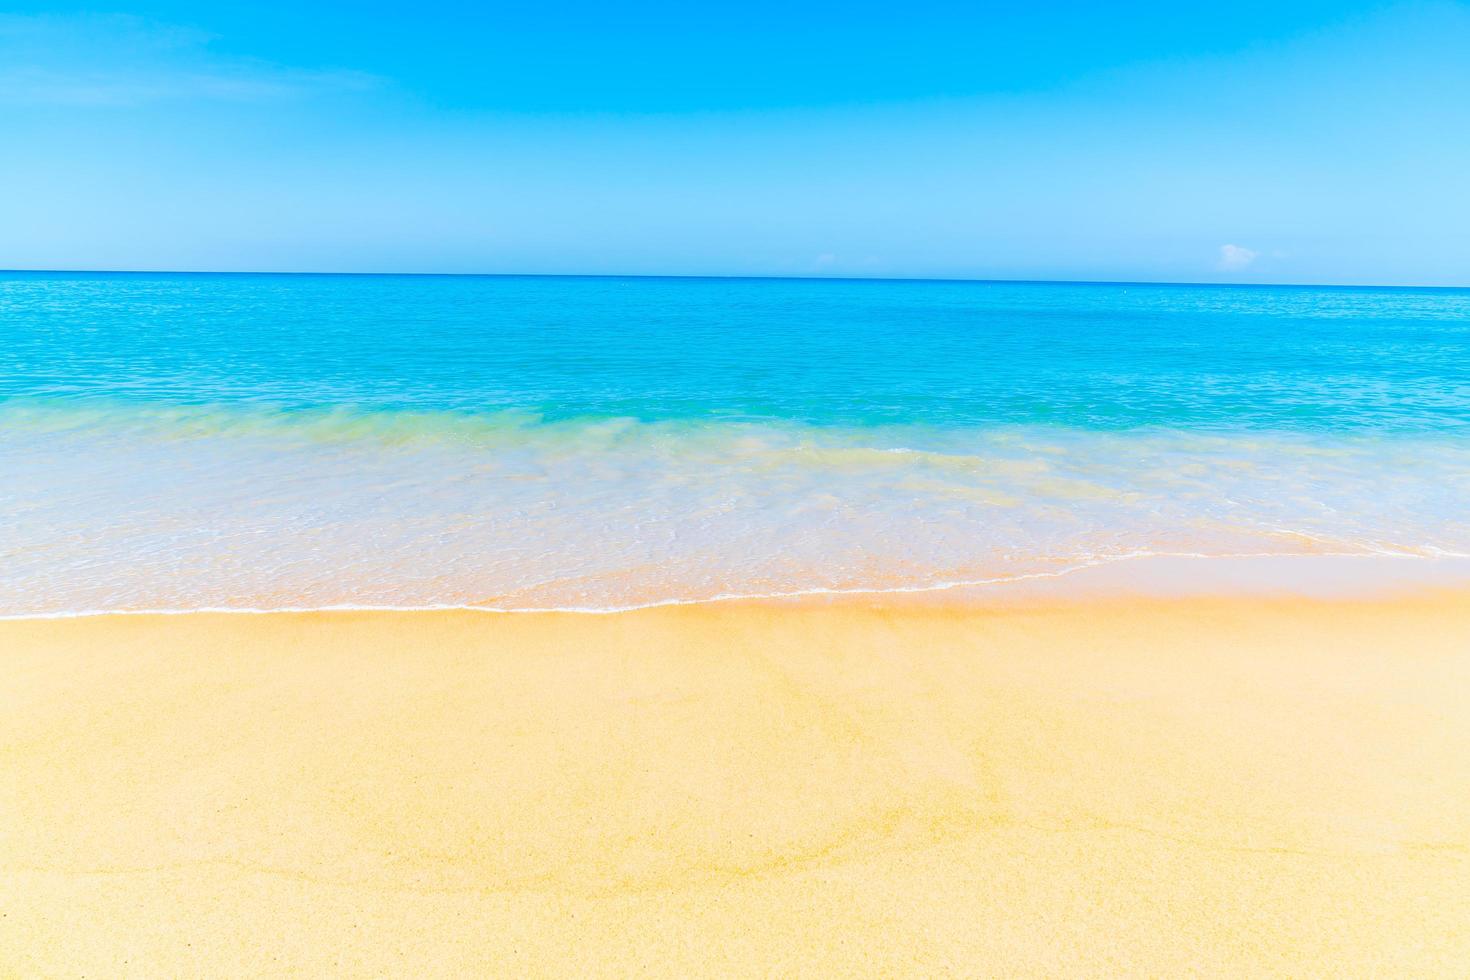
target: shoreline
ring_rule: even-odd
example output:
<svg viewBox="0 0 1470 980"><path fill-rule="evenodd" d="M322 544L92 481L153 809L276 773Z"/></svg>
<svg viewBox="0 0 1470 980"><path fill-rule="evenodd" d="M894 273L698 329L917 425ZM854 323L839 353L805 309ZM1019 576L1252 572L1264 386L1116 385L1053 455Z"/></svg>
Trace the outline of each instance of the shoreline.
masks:
<svg viewBox="0 0 1470 980"><path fill-rule="evenodd" d="M1470 864L1470 726L1462 696L1470 682L1470 590L1422 589L1367 599L1279 595L1022 597L1006 603L798 601L664 607L610 616L371 612L105 617L0 622L0 657L11 679L0 698L0 863L0 974L457 975L919 973L1183 973L1451 975L1470 955L1461 895Z"/></svg>
<svg viewBox="0 0 1470 980"><path fill-rule="evenodd" d="M1008 577L886 587L819 588L767 593L725 593L693 598L672 597L614 606L501 607L485 604L343 604L267 607L116 608L0 613L0 623L122 616L257 615L356 612L434 613L463 612L505 615L612 615L653 609L726 605L843 601L904 603L933 601L983 607L1042 597L1081 601L1103 598L1165 598L1273 595L1324 598L1366 598L1402 595L1429 589L1470 589L1470 554L1425 555L1404 553L1308 553L1211 555L1185 552L1145 552L1076 563L1051 571L1023 573Z"/></svg>

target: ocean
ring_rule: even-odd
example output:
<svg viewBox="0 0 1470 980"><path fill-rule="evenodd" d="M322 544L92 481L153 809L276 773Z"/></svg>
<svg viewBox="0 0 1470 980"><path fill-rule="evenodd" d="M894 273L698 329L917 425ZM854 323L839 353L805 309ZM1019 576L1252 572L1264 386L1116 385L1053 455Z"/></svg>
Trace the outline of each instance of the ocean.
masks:
<svg viewBox="0 0 1470 980"><path fill-rule="evenodd" d="M0 273L0 615L44 615L106 610L270 609L348 606L606 609L737 596L936 589L1038 576L1144 555L1393 555L1427 560L1470 553L1470 290L836 280L317 275Z"/></svg>

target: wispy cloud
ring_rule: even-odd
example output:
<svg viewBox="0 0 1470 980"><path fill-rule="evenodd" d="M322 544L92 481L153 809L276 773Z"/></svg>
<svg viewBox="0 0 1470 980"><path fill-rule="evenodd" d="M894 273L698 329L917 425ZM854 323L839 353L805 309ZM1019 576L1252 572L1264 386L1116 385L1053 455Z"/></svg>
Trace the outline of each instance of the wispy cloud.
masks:
<svg viewBox="0 0 1470 980"><path fill-rule="evenodd" d="M192 28L151 22L125 15L46 16L0 15L0 103L16 105L131 106L160 102L193 100L255 102L366 90L378 86L382 80L366 73L332 68L303 68L220 54L209 47L215 36Z"/></svg>
<svg viewBox="0 0 1470 980"><path fill-rule="evenodd" d="M1252 265L1260 253L1250 248L1233 244L1225 244L1220 246L1217 267L1225 271L1235 271L1242 270Z"/></svg>

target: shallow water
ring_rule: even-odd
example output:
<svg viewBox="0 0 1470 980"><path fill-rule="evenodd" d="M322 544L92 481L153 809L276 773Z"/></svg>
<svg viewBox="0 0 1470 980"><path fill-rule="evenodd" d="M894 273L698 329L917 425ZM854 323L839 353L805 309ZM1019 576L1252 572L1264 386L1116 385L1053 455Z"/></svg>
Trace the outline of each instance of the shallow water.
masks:
<svg viewBox="0 0 1470 980"><path fill-rule="evenodd" d="M1137 554L1470 554L1470 291L836 281L314 276L4 274L0 288L0 613L38 613L85 609L472 604L499 608L608 607L716 596L927 587L1041 574Z"/></svg>

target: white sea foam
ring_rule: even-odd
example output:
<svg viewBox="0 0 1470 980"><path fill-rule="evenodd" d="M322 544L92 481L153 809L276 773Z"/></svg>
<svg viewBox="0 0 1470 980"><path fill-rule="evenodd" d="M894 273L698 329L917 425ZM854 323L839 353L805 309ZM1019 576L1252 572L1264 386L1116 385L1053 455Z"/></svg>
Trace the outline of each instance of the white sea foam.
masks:
<svg viewBox="0 0 1470 980"><path fill-rule="evenodd" d="M844 429L736 422L653 424L620 419L548 424L529 419L385 419L330 412L296 427L280 417L204 409L144 413L94 410L84 419L27 408L0 424L0 613L22 616L138 611L265 611L363 609L607 612L691 602L939 591L1042 579L1140 556L1322 555L1448 557L1470 555L1470 446L1452 438L1151 431L1097 432L1045 427Z"/></svg>
<svg viewBox="0 0 1470 980"><path fill-rule="evenodd" d="M1433 556L1390 552L1361 553L1323 552L1309 555L1264 553L1214 555L1190 552L1139 552L1086 561L1052 572L1038 572L1002 578L951 581L925 585L841 589L815 588L765 593L723 593L701 597L672 597L631 604L603 606L502 607L462 604L391 605L351 604L270 607L210 606L187 608L134 608L59 610L46 612L0 614L0 621L58 620L114 616L180 616L210 614L252 615L309 614L344 612L382 612L403 613L462 612L509 615L524 614L613 615L658 608L846 596L916 595L1060 579L1082 571L1142 559L1187 559L1200 561L1362 559L1402 559L1433 563L1470 561L1470 553L1441 552ZM1470 567L1458 566L1437 579L1429 574L1418 580L1462 585L1470 580ZM1175 591L1218 589L1218 582L1206 574L1191 583L1175 583ZM1396 576L1377 586L1400 584ZM1132 591L1148 592L1135 586Z"/></svg>

